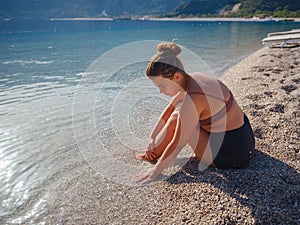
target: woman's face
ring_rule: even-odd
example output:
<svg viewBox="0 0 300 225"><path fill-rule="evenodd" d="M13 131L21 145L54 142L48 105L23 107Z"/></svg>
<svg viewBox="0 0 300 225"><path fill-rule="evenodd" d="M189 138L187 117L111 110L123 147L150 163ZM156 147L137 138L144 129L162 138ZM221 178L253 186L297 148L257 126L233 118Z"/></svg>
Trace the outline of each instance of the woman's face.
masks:
<svg viewBox="0 0 300 225"><path fill-rule="evenodd" d="M161 93L171 97L176 95L179 91L184 91L182 81L181 79L178 79L178 77L174 75L175 76L171 79L167 78L163 78L162 76L158 76L150 77L150 79L154 84L156 86L159 88L160 92Z"/></svg>

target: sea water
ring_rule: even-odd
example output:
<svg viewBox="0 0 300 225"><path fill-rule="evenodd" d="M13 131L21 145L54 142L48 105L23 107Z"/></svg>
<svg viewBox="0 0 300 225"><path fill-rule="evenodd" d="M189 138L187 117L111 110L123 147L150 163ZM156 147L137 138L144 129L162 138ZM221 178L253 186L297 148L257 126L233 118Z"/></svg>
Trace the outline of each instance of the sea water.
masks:
<svg viewBox="0 0 300 225"><path fill-rule="evenodd" d="M79 170L84 163L106 176L116 173L116 164L130 164L133 160L127 155L132 155L139 148L146 146L147 138L159 114L167 103L168 98L160 97L158 90L145 78L144 70L147 64L147 60L155 50L155 43L162 41L173 41L182 46L190 55L184 63L188 65L199 64L199 68L213 76L220 76L225 70L256 50L262 47L261 40L270 32L297 29L298 23L229 22L157 21L64 21L8 20L0 22L0 197L0 224L17 224L21 223L34 224L43 222L49 205L55 202L50 199L63 198L54 190L63 185L69 175ZM116 161L103 161L97 164L92 160L96 157L104 158L108 153Z"/></svg>

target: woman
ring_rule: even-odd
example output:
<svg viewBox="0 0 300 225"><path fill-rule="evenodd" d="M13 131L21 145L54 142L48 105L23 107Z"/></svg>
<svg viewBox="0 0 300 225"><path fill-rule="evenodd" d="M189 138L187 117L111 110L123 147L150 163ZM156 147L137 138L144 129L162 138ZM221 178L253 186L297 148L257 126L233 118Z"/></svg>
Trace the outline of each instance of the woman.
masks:
<svg viewBox="0 0 300 225"><path fill-rule="evenodd" d="M254 138L251 126L246 116L238 105L229 89L223 83L216 79L199 73L191 74L186 73L180 60L177 56L180 54L181 50L179 46L173 43L167 42L163 42L158 45L158 53L151 58L146 70L146 74L153 83L159 88L161 93L173 97L171 101L162 114L151 134L151 140L145 153L136 155L136 159L146 160L150 162L157 162L154 167L135 177L135 181L145 183L156 179L163 170L169 166L179 153L182 148L188 144L192 147L197 157L205 164L219 168L242 168L248 165L251 152L254 148Z"/></svg>

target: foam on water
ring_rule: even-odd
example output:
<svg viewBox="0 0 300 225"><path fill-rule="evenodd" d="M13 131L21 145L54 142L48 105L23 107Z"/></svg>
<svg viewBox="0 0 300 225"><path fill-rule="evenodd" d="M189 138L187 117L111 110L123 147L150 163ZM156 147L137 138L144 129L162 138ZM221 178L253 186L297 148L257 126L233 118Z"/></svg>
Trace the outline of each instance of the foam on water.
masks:
<svg viewBox="0 0 300 225"><path fill-rule="evenodd" d="M32 63L35 64L39 65L48 64L54 63L54 61L47 61L31 60L27 61L23 60L11 60L13 61L9 61L3 62L4 65L9 64L14 64L16 63L21 65L32 64Z"/></svg>

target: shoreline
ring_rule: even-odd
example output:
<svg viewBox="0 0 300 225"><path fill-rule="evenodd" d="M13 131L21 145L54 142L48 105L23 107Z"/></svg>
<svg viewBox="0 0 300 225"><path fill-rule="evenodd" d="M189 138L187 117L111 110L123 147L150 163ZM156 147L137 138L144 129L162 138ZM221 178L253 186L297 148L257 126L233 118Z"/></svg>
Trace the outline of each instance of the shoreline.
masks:
<svg viewBox="0 0 300 225"><path fill-rule="evenodd" d="M247 114L254 131L256 142L256 150L248 167L244 169L234 170L221 170L213 168L209 168L202 172L198 170L198 160L192 158L182 169L167 180L140 187L125 186L108 180L96 173L84 161L75 169L70 171L70 176L64 178L64 182L60 186L55 188L56 199L46 207L45 223L84 224L228 224L295 224L299 223L300 187L300 167L299 142L300 134L298 129L300 125L299 103L300 77L300 48L270 48L264 47L241 61L221 76L221 80L230 88L243 111Z"/></svg>
<svg viewBox="0 0 300 225"><path fill-rule="evenodd" d="M113 18L86 18L76 17L74 18L51 18L48 20L53 21L113 21Z"/></svg>
<svg viewBox="0 0 300 225"><path fill-rule="evenodd" d="M200 21L217 22L279 22L287 20L286 19L290 20L294 20L291 22L300 22L300 18L281 18L263 19L245 18L235 18L215 17L209 18L211 17L205 18L192 17L190 18L150 18L147 20L154 21L190 21L195 22Z"/></svg>
<svg viewBox="0 0 300 225"><path fill-rule="evenodd" d="M183 21L200 22L204 21L211 22L284 22L288 20L292 22L300 22L300 18L272 18L260 19L248 18L250 19L242 18L236 18L214 17L209 17L205 18L193 17L189 18L169 17L162 18L150 17L146 16L144 17L139 17L117 18L113 18L107 17L109 18L88 17L65 18L51 18L48 20L53 21L106 21L123 20L144 21Z"/></svg>

